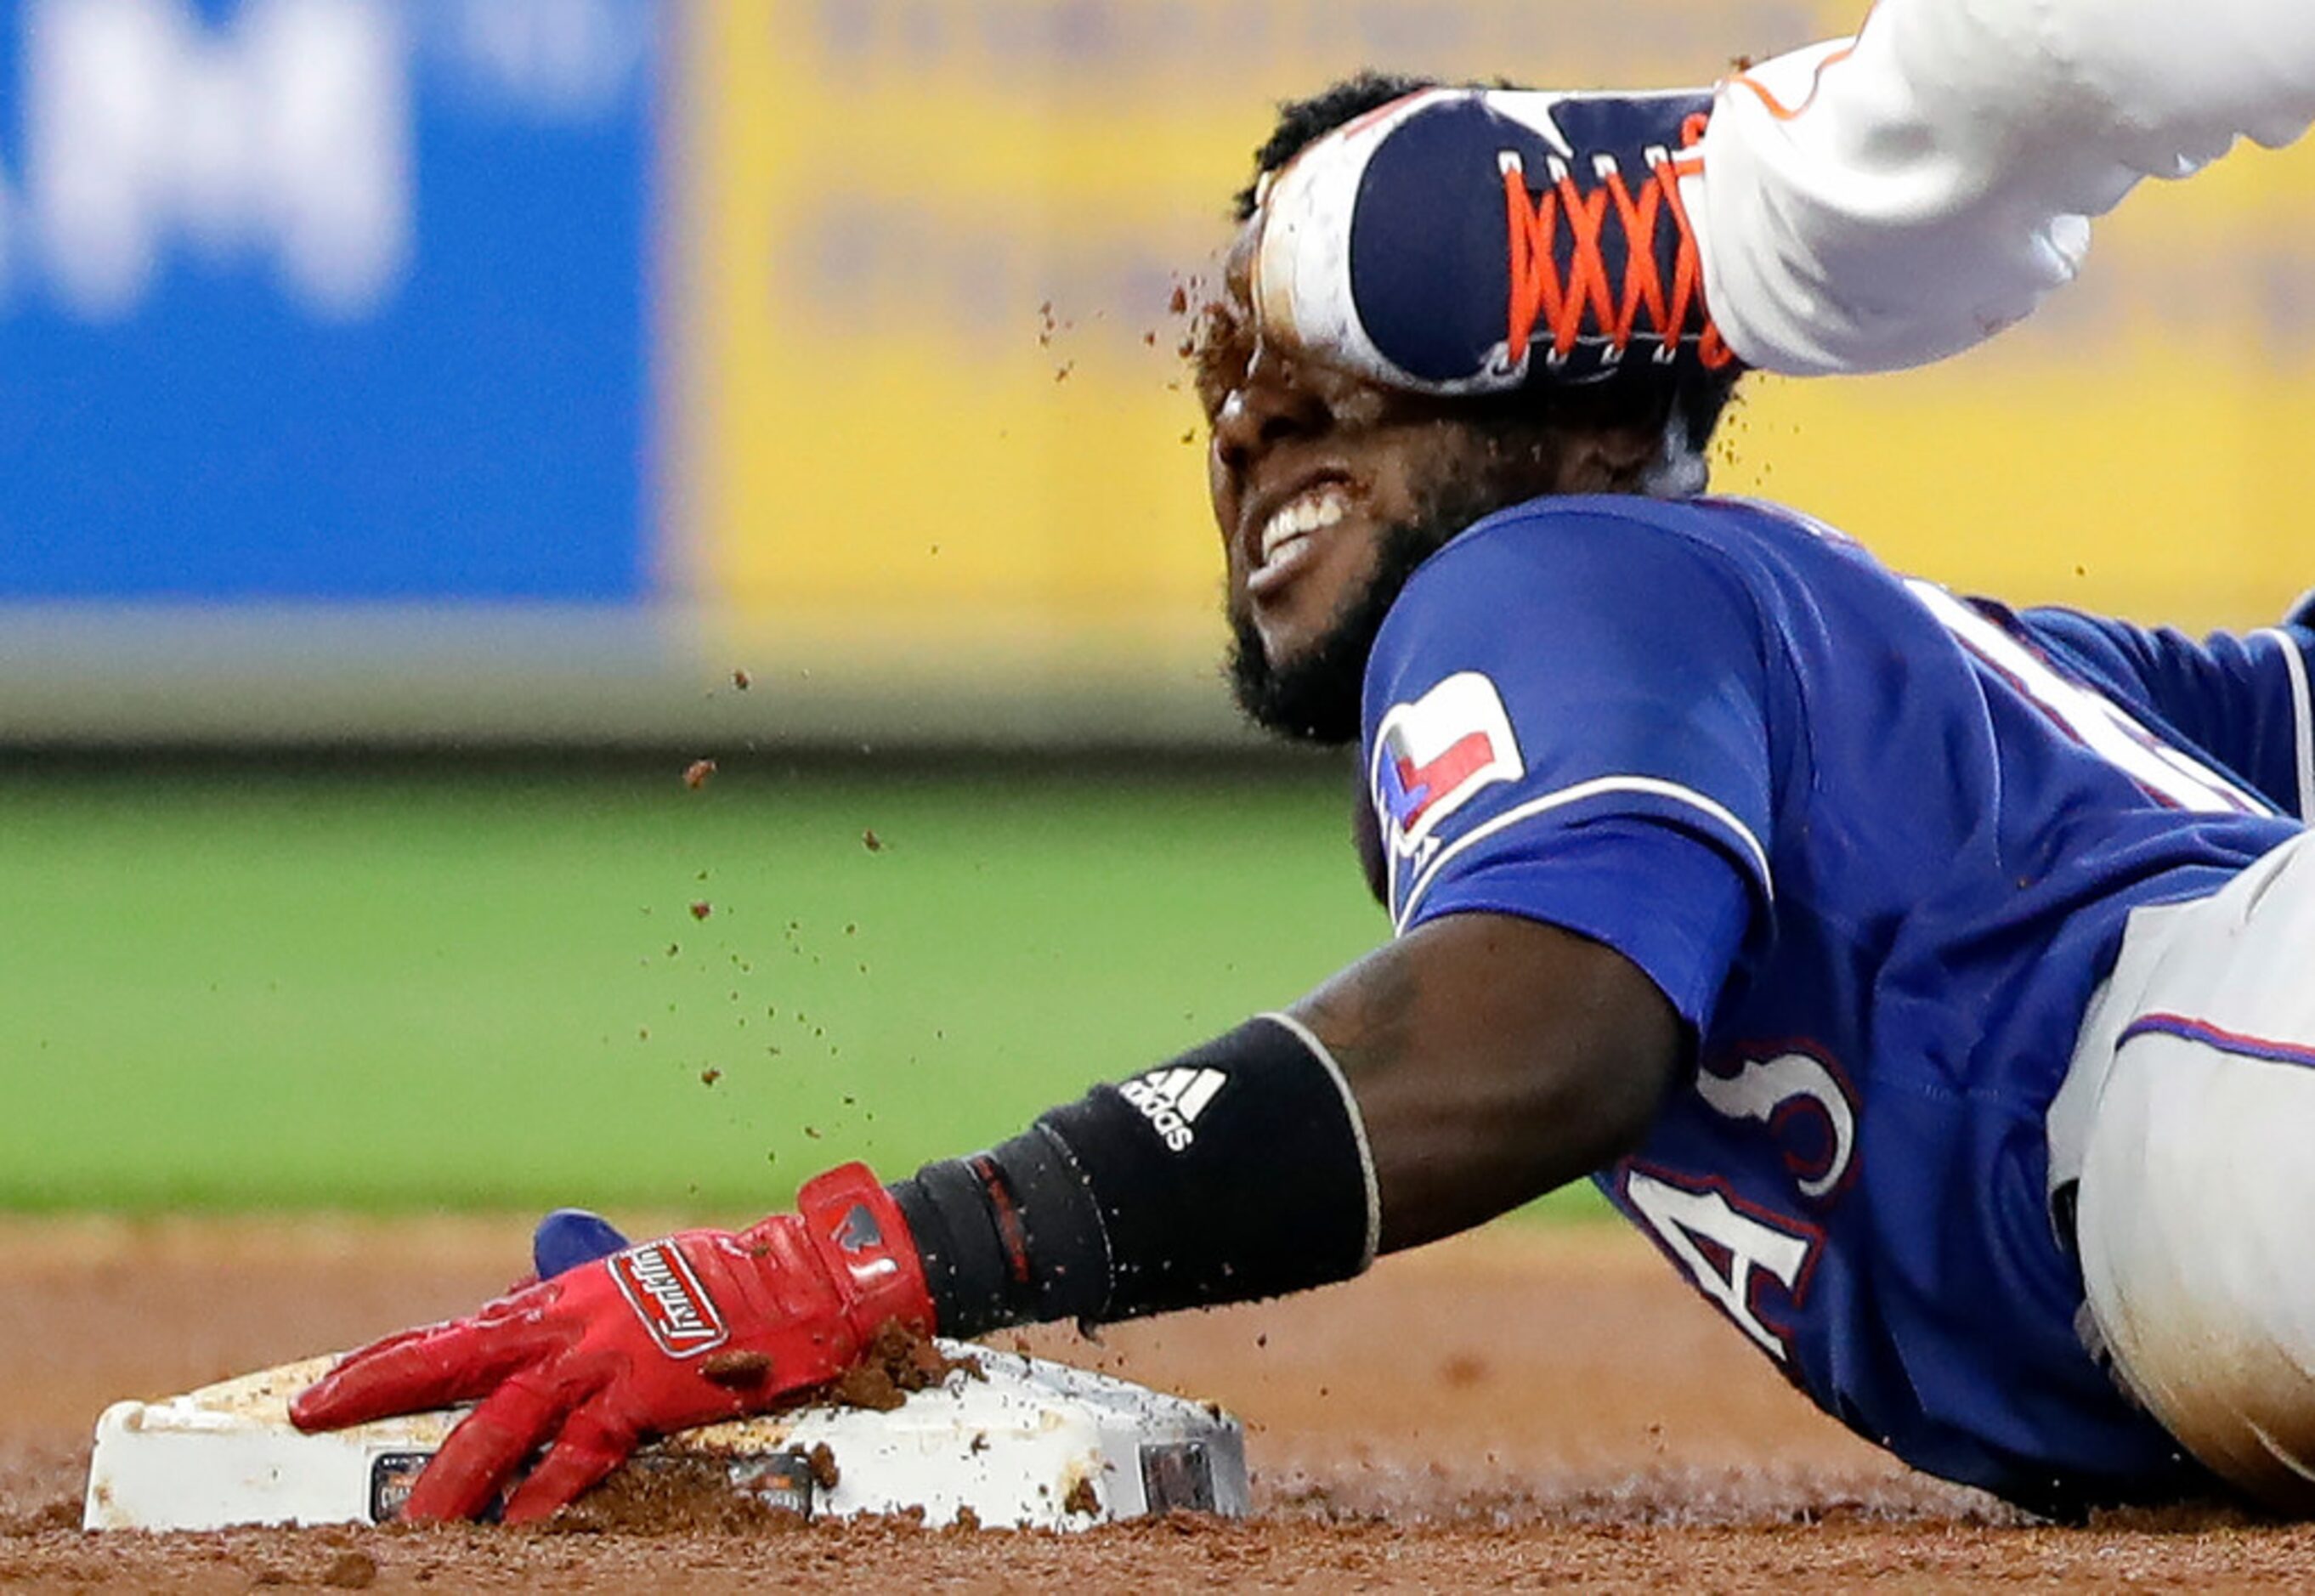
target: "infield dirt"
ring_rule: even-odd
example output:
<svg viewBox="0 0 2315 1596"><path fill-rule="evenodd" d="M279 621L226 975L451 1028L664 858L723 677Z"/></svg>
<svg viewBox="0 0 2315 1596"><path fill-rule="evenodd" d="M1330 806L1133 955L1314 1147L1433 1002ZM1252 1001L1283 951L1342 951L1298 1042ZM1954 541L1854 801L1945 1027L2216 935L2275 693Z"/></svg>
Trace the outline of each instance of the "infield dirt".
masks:
<svg viewBox="0 0 2315 1596"><path fill-rule="evenodd" d="M89 1425L110 1399L165 1394L472 1306L515 1274L528 1238L521 1220L0 1221L0 1583L43 1587L240 1592L262 1583L374 1589L745 1590L844 1587L1043 1592L1198 1586L1335 1590L1583 1587L1728 1592L1858 1589L2299 1589L2315 1586L2315 1530L2207 1513L2117 1518L2075 1530L2031 1525L1978 1496L1909 1474L1820 1416L1635 1238L1610 1228L1506 1228L1383 1264L1366 1281L1291 1301L1111 1329L1097 1345L1062 1331L1023 1338L1028 1348L1222 1403L1247 1420L1258 1515L1244 1524L1177 1519L1069 1536L924 1530L902 1523L614 1533L489 1530L245 1531L199 1536L88 1536L75 1529Z"/></svg>

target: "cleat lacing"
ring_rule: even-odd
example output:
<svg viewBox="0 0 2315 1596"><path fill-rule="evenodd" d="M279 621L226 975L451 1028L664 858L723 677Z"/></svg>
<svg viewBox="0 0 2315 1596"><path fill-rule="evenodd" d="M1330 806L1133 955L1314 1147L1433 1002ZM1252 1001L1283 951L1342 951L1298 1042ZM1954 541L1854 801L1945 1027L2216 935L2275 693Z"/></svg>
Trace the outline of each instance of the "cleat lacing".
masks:
<svg viewBox="0 0 2315 1596"><path fill-rule="evenodd" d="M1540 322L1549 333L1548 363L1563 365L1587 337L1604 341L1601 360L1611 367L1631 350L1645 312L1662 364L1676 359L1690 315L1701 306L1702 268L1694 232L1679 192L1677 164L1672 152L1657 146L1645 152L1651 173L1634 194L1620 170L1602 162L1598 187L1583 192L1566 164L1555 156L1548 163L1550 184L1531 198L1522 162L1513 151L1499 156L1508 210L1511 288L1507 349L1513 368L1526 361ZM1601 244L1611 205L1625 234L1627 265L1619 299ZM1707 315L1696 337L1696 357L1706 369L1724 368L1735 359ZM1669 291L1657 260L1656 234L1667 212L1678 236ZM1705 117L1690 116L1681 131L1685 148L1700 139ZM1558 264L1558 235L1564 225L1570 243L1564 278Z"/></svg>

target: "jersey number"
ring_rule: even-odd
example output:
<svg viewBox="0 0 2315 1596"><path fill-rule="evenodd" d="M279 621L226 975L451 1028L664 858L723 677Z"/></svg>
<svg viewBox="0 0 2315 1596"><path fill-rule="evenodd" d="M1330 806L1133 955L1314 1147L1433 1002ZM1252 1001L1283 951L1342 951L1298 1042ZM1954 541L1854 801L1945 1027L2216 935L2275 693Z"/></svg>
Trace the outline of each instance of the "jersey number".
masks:
<svg viewBox="0 0 2315 1596"><path fill-rule="evenodd" d="M1625 1196L1697 1284L1750 1337L1779 1361L1789 1356L1783 1334L1762 1317L1752 1298L1765 1278L1781 1284L1788 1298L1797 1298L1814 1251L1814 1237L1784 1228L1766 1216L1744 1210L1719 1189L1690 1190L1635 1168L1626 1175Z"/></svg>
<svg viewBox="0 0 2315 1596"><path fill-rule="evenodd" d="M1906 579L1905 587L1965 650L2014 687L2075 741L2106 759L2159 801L2193 812L2272 814L2275 809L2206 766L2161 740L2101 693L2059 672L2037 652L1985 615L1938 585L1920 579ZM1852 539L1813 518L1779 507L1768 507L1825 541L1854 546Z"/></svg>
<svg viewBox="0 0 2315 1596"><path fill-rule="evenodd" d="M2060 673L2032 649L1983 615L1934 584L1913 579L1906 584L1914 596L1967 652L2009 682L2075 741L2104 758L2159 801L2194 813L2270 813L2272 809L2206 766L2161 740L2102 694Z"/></svg>
<svg viewBox="0 0 2315 1596"><path fill-rule="evenodd" d="M1790 1358L1785 1334L1760 1310L1755 1293L1771 1281L1796 1305L1805 1291L1823 1233L1734 1197L1720 1180L1684 1180L1669 1171L1627 1164L1622 1180L1625 1201L1692 1280L1750 1338L1781 1362ZM1708 1107L1729 1121L1759 1122L1778 1141L1797 1195L1813 1206L1835 1201L1855 1167L1857 1113L1840 1074L1819 1051L1796 1046L1765 1058L1743 1058L1733 1074L1710 1066L1699 1071L1695 1088ZM1818 1122L1814 1134L1801 1129L1811 1119Z"/></svg>

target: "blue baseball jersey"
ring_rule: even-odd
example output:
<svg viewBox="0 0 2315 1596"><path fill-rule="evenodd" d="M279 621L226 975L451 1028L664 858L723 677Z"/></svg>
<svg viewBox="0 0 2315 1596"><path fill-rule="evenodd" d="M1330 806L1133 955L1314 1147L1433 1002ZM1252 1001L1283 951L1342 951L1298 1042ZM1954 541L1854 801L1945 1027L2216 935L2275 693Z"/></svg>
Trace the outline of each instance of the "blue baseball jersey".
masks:
<svg viewBox="0 0 2315 1596"><path fill-rule="evenodd" d="M2204 896L2294 833L2311 787L2305 631L2296 627L2204 643L2063 611L2012 612L1897 577L1848 539L1787 510L1734 499L1663 502L1617 497L1537 501L1484 520L1423 565L1390 611L1368 665L1363 749L1397 927L1474 910L1535 918L1611 945L1647 972L1694 1031L1697 1062L1636 1153L1597 1177L1609 1196L1752 1342L1831 1414L1919 1468L2037 1506L2171 1496L2209 1488L2207 1478L2096 1364L2077 1332L2081 1279L2050 1215L2044 1116L2133 908Z"/></svg>

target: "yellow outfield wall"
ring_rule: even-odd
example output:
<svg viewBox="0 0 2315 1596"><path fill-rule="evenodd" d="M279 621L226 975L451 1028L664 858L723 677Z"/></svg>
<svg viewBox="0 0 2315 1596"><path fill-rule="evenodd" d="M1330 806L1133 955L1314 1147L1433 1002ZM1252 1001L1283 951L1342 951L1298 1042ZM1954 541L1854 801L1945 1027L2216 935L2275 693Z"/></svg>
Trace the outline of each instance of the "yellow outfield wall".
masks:
<svg viewBox="0 0 2315 1596"><path fill-rule="evenodd" d="M843 659L865 679L936 687L947 678L1131 678L1211 692L1217 581L1194 408L1180 379L1173 289L1207 277L1274 102L1361 66L1568 85L1705 82L1729 62L1853 28L1863 8L1804 0L735 0L686 11L668 103L662 308L662 589L701 605L706 653L790 663ZM1790 501L1858 535L1901 567L2020 601L2059 600L2202 626L2264 624L2315 577L2296 470L2315 430L2315 150L2243 154L2192 183L2144 190L2104 227L2085 279L2023 330L1942 369L1840 384L1755 383L1724 439L1717 485Z"/></svg>

